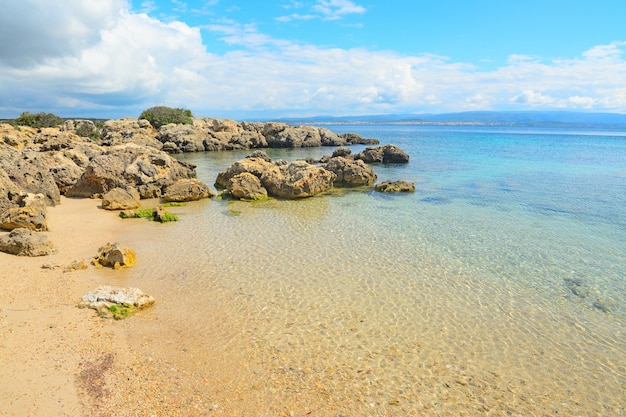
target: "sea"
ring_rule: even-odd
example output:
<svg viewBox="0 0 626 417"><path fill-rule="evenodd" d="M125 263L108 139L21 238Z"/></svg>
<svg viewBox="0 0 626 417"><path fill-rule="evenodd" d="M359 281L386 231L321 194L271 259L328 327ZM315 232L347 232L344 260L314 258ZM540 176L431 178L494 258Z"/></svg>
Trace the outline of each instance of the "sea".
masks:
<svg viewBox="0 0 626 417"><path fill-rule="evenodd" d="M119 283L138 287L157 298L157 305L128 321L136 342L135 348L146 355L164 355L198 380L211 381L211 415L282 416L453 416L471 415L536 416L626 416L626 130L558 127L442 126L399 124L318 125L340 133L351 132L401 147L410 157L409 164L373 165L379 181L404 180L417 184L414 193L382 194L369 187L342 189L302 200L232 201L215 198L168 209L179 216L179 222L164 224L132 219L124 243L136 249L139 265L114 279ZM212 186L218 173L253 151L187 153L176 157L196 165L197 177ZM333 147L266 150L272 159L295 160L332 154ZM365 146L348 147L356 154Z"/></svg>

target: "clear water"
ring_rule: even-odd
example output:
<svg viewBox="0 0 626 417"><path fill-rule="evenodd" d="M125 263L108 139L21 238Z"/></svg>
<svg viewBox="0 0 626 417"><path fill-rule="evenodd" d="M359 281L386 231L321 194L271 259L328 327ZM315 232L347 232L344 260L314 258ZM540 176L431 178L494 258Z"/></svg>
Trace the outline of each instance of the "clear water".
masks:
<svg viewBox="0 0 626 417"><path fill-rule="evenodd" d="M408 165L373 166L380 180L403 179L417 183L415 194L382 195L363 188L297 201L272 200L261 203L202 201L172 210L181 216L177 224L131 223L126 240L138 253L140 265L118 279L120 284L137 286L158 298L157 306L131 323L147 354L160 351L221 385L212 395L227 415L486 415L625 415L626 385L626 132L482 127L432 127L400 125L327 126L337 132L351 131L402 147L412 158ZM212 185L218 172L251 151L187 154L179 158L196 164L199 178ZM267 150L271 157L289 160L332 153L332 148Z"/></svg>

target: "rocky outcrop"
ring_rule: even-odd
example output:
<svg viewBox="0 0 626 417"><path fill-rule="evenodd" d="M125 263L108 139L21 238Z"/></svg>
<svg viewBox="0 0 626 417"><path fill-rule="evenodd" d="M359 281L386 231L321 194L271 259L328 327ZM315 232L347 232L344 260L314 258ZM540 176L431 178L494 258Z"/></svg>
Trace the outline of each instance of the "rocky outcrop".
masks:
<svg viewBox="0 0 626 417"><path fill-rule="evenodd" d="M120 210L135 209L139 207L140 203L140 196L136 189L132 188L128 188L126 189L117 187L104 194L102 198L102 208L108 210Z"/></svg>
<svg viewBox="0 0 626 417"><path fill-rule="evenodd" d="M22 228L18 228L3 236L0 236L0 251L3 252L20 256L28 256L32 257L39 256L44 256L56 253L56 249L48 239L46 235Z"/></svg>
<svg viewBox="0 0 626 417"><path fill-rule="evenodd" d="M106 245L98 249L98 254L92 261L94 265L111 267L117 269L131 267L136 265L136 256L133 250L122 246L118 243L111 244L107 243Z"/></svg>
<svg viewBox="0 0 626 417"><path fill-rule="evenodd" d="M108 286L99 286L94 290L89 292L84 295L78 305L79 308L90 308L95 309L99 316L105 318L124 319L135 313L136 311L153 305L155 301L153 297L146 294L136 288L124 288Z"/></svg>
<svg viewBox="0 0 626 417"><path fill-rule="evenodd" d="M36 194L43 194L47 205L57 205L60 201L60 193L50 169L56 162L46 153L31 151L18 151L5 149L3 154L0 155L0 171L4 171L9 179L17 190L24 192Z"/></svg>
<svg viewBox="0 0 626 417"><path fill-rule="evenodd" d="M335 174L320 167L315 166L303 161L295 161L284 165L274 165L268 170L264 172L260 179L262 184L268 192L268 195L288 199L295 199L309 197L328 190L332 187L333 183L336 178Z"/></svg>
<svg viewBox="0 0 626 417"><path fill-rule="evenodd" d="M0 123L0 144L6 144L16 150L22 150L32 144L32 139L38 131L33 128L21 126L15 127L13 125L6 123Z"/></svg>
<svg viewBox="0 0 626 417"><path fill-rule="evenodd" d="M353 187L371 185L376 181L377 177L372 168L366 164L361 160L353 160L341 156L337 156L330 159L327 163L323 165L323 168L334 173L336 177L334 184L336 186Z"/></svg>
<svg viewBox="0 0 626 417"><path fill-rule="evenodd" d="M172 184L165 188L163 198L167 202L183 202L194 201L206 198L212 198L215 194L205 183L195 178L190 178L188 179L179 179Z"/></svg>
<svg viewBox="0 0 626 417"><path fill-rule="evenodd" d="M194 152L205 151L205 143L209 137L208 133L204 132L196 126L184 124L170 124L160 127L158 138L163 145L163 150L170 153Z"/></svg>
<svg viewBox="0 0 626 417"><path fill-rule="evenodd" d="M47 220L47 208L43 194L37 194L18 192L9 194L9 199L14 206L6 209L0 212L0 229L11 230L19 228L23 228L35 231L48 231Z"/></svg>
<svg viewBox="0 0 626 417"><path fill-rule="evenodd" d="M32 138L33 144L33 150L41 152L52 151L56 151L73 148L77 146L77 144L88 141L88 140L68 131L62 131L57 128L43 128Z"/></svg>
<svg viewBox="0 0 626 417"><path fill-rule="evenodd" d="M367 163L395 163L400 164L409 162L409 155L407 154L395 145L387 144L387 145L376 147L368 147L354 156L354 159L360 159Z"/></svg>
<svg viewBox="0 0 626 417"><path fill-rule="evenodd" d="M113 146L131 143L138 145L151 147L160 150L163 146L161 142L157 139L158 135L158 131L147 120L128 117L120 119L106 121L103 126L101 137L100 145L105 146Z"/></svg>
<svg viewBox="0 0 626 417"><path fill-rule="evenodd" d="M230 178L227 187L227 191L230 196L237 199L248 200L262 200L268 197L267 191L258 177L248 172L243 172Z"/></svg>
<svg viewBox="0 0 626 417"><path fill-rule="evenodd" d="M387 180L375 185L375 190L379 192L393 193L410 192L415 192L415 183L411 183L404 181L393 181Z"/></svg>
<svg viewBox="0 0 626 417"><path fill-rule="evenodd" d="M84 173L74 186L67 191L66 195L72 197L98 197L115 188L125 188L129 186L136 188L142 198L160 198L164 189L179 179L195 177L195 167L187 163L178 161L166 153L153 148L131 144L110 147L104 154L92 158Z"/></svg>

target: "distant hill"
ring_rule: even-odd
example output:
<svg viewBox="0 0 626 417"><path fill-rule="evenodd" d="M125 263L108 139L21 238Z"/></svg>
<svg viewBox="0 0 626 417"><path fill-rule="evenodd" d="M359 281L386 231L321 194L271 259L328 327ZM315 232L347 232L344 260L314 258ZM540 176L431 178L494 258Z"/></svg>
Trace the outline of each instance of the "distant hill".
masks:
<svg viewBox="0 0 626 417"><path fill-rule="evenodd" d="M380 115L346 116L339 117L321 116L306 118L284 118L279 120L291 123L381 123L443 125L491 125L514 126L566 126L589 127L596 126L619 127L626 127L626 114L558 111L512 111L508 112L490 111L473 111L469 112L434 114L398 114Z"/></svg>

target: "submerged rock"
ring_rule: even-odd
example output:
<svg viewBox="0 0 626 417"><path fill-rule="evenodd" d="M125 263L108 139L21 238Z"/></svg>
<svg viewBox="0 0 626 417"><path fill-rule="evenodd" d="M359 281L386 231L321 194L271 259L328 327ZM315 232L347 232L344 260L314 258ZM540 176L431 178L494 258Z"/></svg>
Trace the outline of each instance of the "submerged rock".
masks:
<svg viewBox="0 0 626 417"><path fill-rule="evenodd" d="M393 193L408 192L415 192L415 183L411 183L404 181L393 181L387 180L375 185L375 190L379 192Z"/></svg>
<svg viewBox="0 0 626 417"><path fill-rule="evenodd" d="M22 228L12 230L9 234L0 237L0 251L3 252L20 256L28 256L32 257L49 255L57 252L57 250L45 235Z"/></svg>
<svg viewBox="0 0 626 417"><path fill-rule="evenodd" d="M107 318L122 319L131 315L140 309L153 305L155 301L153 297L146 294L136 288L124 288L108 286L99 286L94 290L89 292L84 295L78 305L79 308L91 308L96 310L99 316Z"/></svg>

